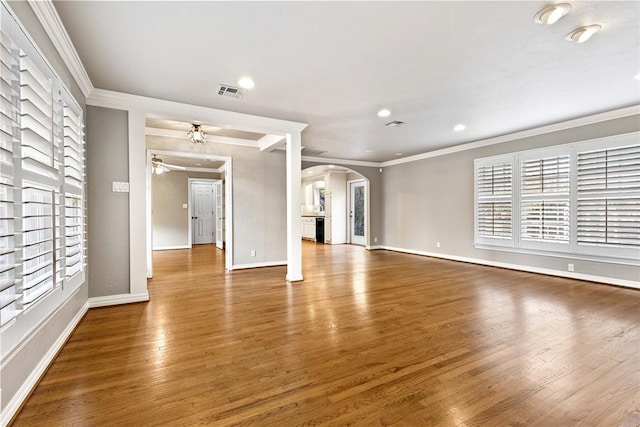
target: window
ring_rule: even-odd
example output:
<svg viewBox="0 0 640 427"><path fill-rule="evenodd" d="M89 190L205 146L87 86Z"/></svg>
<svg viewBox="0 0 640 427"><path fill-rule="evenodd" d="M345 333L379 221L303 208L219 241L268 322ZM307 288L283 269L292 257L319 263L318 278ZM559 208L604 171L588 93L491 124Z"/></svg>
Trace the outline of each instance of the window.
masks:
<svg viewBox="0 0 640 427"><path fill-rule="evenodd" d="M84 150L83 115L82 110L17 23L4 24L13 18L2 3L3 25L0 35L0 295L0 330L3 342L2 357L12 351L24 336L63 303L84 280L85 267Z"/></svg>
<svg viewBox="0 0 640 427"><path fill-rule="evenodd" d="M533 152L520 155L520 232L521 246L534 249L552 248L556 250L564 251L568 250L570 227L570 155L561 152Z"/></svg>
<svg viewBox="0 0 640 427"><path fill-rule="evenodd" d="M513 231L513 205L512 201L513 183L513 156L504 158L486 164L481 162L476 164L476 216L477 220L476 239L489 243L499 245L512 243Z"/></svg>
<svg viewBox="0 0 640 427"><path fill-rule="evenodd" d="M640 132L572 144L475 160L475 198L476 208L475 223L476 245L490 247L497 246L522 251L569 253L590 258L611 258L640 261Z"/></svg>
<svg viewBox="0 0 640 427"><path fill-rule="evenodd" d="M577 243L581 251L585 253L625 253L630 256L640 257L640 144L579 151L577 161Z"/></svg>

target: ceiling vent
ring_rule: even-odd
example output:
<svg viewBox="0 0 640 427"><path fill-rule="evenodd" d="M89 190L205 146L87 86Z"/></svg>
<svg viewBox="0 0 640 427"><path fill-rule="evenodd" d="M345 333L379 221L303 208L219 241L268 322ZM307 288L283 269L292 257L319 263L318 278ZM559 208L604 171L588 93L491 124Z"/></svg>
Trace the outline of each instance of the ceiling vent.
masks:
<svg viewBox="0 0 640 427"><path fill-rule="evenodd" d="M218 95L230 97L238 99L242 98L246 93L246 89L241 88L228 85L220 84L218 87Z"/></svg>
<svg viewBox="0 0 640 427"><path fill-rule="evenodd" d="M401 121L400 121L394 120L396 121L392 121L385 124L385 126L392 127L397 127L405 124L405 122Z"/></svg>
<svg viewBox="0 0 640 427"><path fill-rule="evenodd" d="M326 153L328 152L325 150L318 150L310 149L306 147L302 149L301 154L304 156L316 157Z"/></svg>

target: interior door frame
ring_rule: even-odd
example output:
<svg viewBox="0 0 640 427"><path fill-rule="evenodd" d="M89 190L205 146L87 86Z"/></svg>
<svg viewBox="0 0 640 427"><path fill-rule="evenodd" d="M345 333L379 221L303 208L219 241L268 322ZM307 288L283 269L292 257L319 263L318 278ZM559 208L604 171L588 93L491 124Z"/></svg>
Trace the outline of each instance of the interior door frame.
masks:
<svg viewBox="0 0 640 427"><path fill-rule="evenodd" d="M146 156L147 163L146 174L146 184L147 189L146 200L146 241L147 278L152 278L153 274L153 259L152 254L153 230L152 207L153 202L152 171L151 165L153 155L163 156L172 156L201 159L206 159L214 161L224 161L223 166L219 168L224 177L223 179L225 189L224 194L225 212L225 269L229 271L233 269L233 199L231 190L233 187L233 162L232 157L209 154L205 154L176 151L170 151L151 149L146 149Z"/></svg>
<svg viewBox="0 0 640 427"><path fill-rule="evenodd" d="M364 187L364 237L364 246L368 248L370 246L369 237L369 180L365 178L361 178L354 180L347 180L347 244L354 244L352 241L352 222L350 214L352 205L352 200L351 193L353 184L362 183Z"/></svg>
<svg viewBox="0 0 640 427"><path fill-rule="evenodd" d="M193 245L193 215L192 192L192 184L197 183L209 183L213 186L218 181L223 181L222 179L200 178L188 178L188 213L189 217L188 228L188 245L191 249ZM214 195L213 204L214 210L217 204ZM213 219L215 222L215 211L213 213ZM215 224L212 228L215 234ZM213 240L213 244L215 244L215 237Z"/></svg>

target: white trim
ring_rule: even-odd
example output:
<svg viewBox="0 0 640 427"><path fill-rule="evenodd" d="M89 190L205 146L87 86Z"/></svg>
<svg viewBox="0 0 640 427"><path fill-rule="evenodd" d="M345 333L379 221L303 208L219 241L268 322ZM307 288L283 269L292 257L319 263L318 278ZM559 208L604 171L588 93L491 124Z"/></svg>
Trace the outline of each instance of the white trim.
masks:
<svg viewBox="0 0 640 427"><path fill-rule="evenodd" d="M284 260L285 261L272 261L255 263L245 264L237 264L232 266L232 270L236 270L247 269L267 267L282 266L286 266L288 261Z"/></svg>
<svg viewBox="0 0 640 427"><path fill-rule="evenodd" d="M112 295L97 297L93 297L88 299L88 304L89 308L94 308L125 304L149 301L149 296L148 292L137 294L122 294Z"/></svg>
<svg viewBox="0 0 640 427"><path fill-rule="evenodd" d="M366 246L366 249L369 250L383 250L386 248L382 245L375 245L373 246Z"/></svg>
<svg viewBox="0 0 640 427"><path fill-rule="evenodd" d="M52 1L45 1L27 0L37 18L61 57L63 61L84 95L86 97L95 89L74 46L54 6Z"/></svg>
<svg viewBox="0 0 640 427"><path fill-rule="evenodd" d="M129 228L130 294L142 294L147 292L147 277L152 268L147 268L147 252L148 244L146 224L147 192L147 173L150 169L147 165L147 154L145 144L145 113L140 110L128 110L128 161L129 183ZM131 215L131 212L140 212L142 215Z"/></svg>
<svg viewBox="0 0 640 427"><path fill-rule="evenodd" d="M474 244L475 249L480 249L505 252L510 253L517 253L521 254L543 256L547 257L571 259L610 264L636 266L640 266L640 260L626 259L608 257L600 255L599 256L568 252L556 252L543 250L527 249L511 247L501 247L488 244L479 244L478 243Z"/></svg>
<svg viewBox="0 0 640 427"><path fill-rule="evenodd" d="M148 117L155 118L169 118L176 120L189 122L196 118L201 121L212 125L223 124L229 128L264 134L284 135L290 132L300 133L308 124L229 111L159 99L101 89L94 89L86 99L86 104L94 106L125 110L139 109L148 113Z"/></svg>
<svg viewBox="0 0 640 427"><path fill-rule="evenodd" d="M276 149L284 147L285 143L284 138L286 137L279 135L272 135L268 134L257 141L260 149L260 151L265 151L270 152Z"/></svg>
<svg viewBox="0 0 640 427"><path fill-rule="evenodd" d="M640 289L640 282L586 274L573 272L568 272L543 268L520 265L466 257L401 248L383 245L377 248L391 251L411 254L457 261L515 270L561 277L594 282L633 288Z"/></svg>
<svg viewBox="0 0 640 427"><path fill-rule="evenodd" d="M24 402L38 383L41 377L46 371L73 332L88 310L89 306L89 302L87 301L68 324L53 344L40 360L36 366L28 376L15 394L7 404L3 408L0 420L0 425L8 425L9 423L19 410ZM22 348L29 343L37 334L37 330L23 341L20 348ZM1 370L4 370L6 365L14 357L10 357L2 363ZM17 354L20 351L15 351L13 355Z"/></svg>
<svg viewBox="0 0 640 427"><path fill-rule="evenodd" d="M376 162L363 161L344 159L330 158L307 156L301 156L302 161L319 163L328 164L336 164L357 166L376 167L381 167L384 163Z"/></svg>
<svg viewBox="0 0 640 427"><path fill-rule="evenodd" d="M154 251L171 250L191 249L191 245L169 245L167 246L154 246L152 250Z"/></svg>
<svg viewBox="0 0 640 427"><path fill-rule="evenodd" d="M380 163L380 166L385 167L397 165L449 154L502 143L535 136L548 133L560 131L601 122L640 114L640 105L636 105L623 108L570 120L560 122L500 136L458 145L442 149Z"/></svg>

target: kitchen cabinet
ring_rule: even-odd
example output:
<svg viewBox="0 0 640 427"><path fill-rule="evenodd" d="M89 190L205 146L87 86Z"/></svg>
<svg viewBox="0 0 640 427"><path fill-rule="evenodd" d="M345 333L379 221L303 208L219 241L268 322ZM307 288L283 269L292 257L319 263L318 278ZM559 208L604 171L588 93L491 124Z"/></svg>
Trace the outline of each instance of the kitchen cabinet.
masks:
<svg viewBox="0 0 640 427"><path fill-rule="evenodd" d="M302 238L309 240L315 240L316 232L316 217L302 217Z"/></svg>

